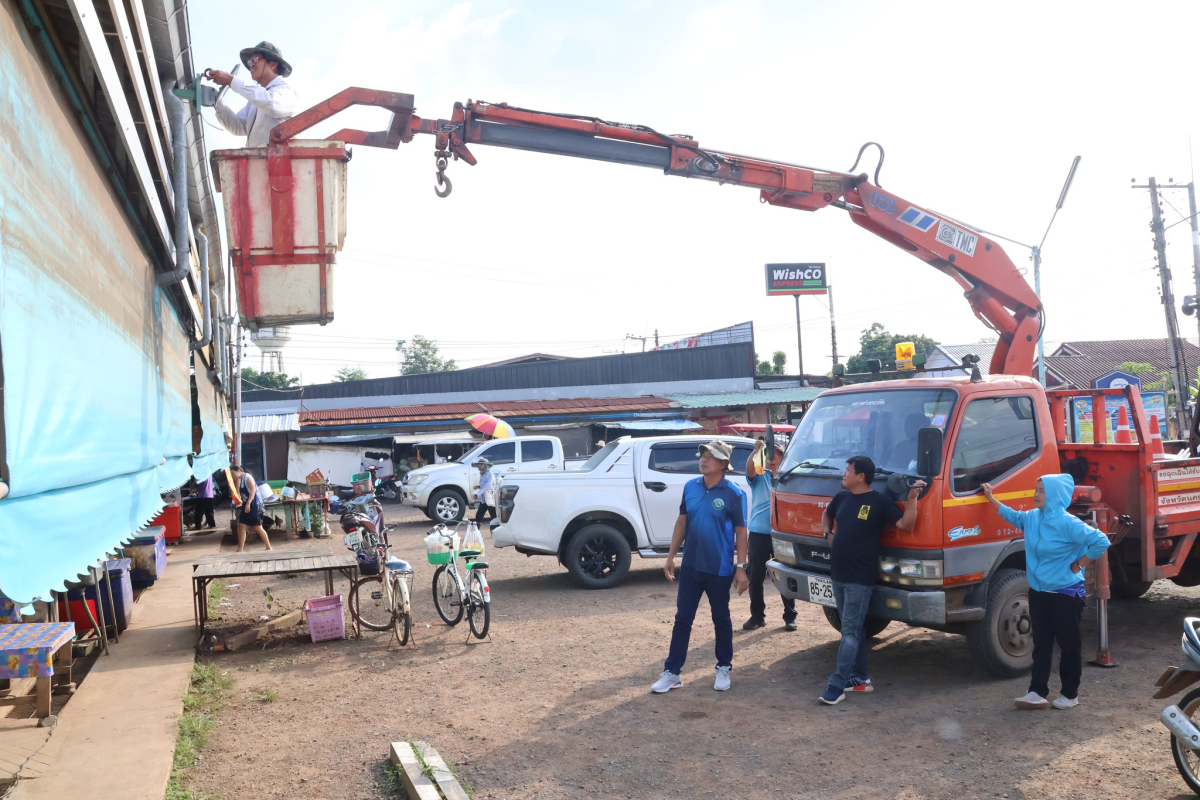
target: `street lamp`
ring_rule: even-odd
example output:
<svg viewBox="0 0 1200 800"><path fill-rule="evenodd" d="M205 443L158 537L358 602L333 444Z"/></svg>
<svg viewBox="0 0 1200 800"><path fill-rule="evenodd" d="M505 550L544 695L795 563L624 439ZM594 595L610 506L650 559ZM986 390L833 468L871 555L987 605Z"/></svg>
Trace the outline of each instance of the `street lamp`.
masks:
<svg viewBox="0 0 1200 800"><path fill-rule="evenodd" d="M1082 156L1077 155L1074 159L1061 191L1053 214L1041 241L1037 246L1028 245L1013 239L984 231L986 233L1030 249L1034 263L1035 294L1041 299L1040 269L1041 263L1041 250L1059 211L1063 205ZM1038 341L1038 376L1040 384L1045 385L1044 340L1040 329Z"/></svg>

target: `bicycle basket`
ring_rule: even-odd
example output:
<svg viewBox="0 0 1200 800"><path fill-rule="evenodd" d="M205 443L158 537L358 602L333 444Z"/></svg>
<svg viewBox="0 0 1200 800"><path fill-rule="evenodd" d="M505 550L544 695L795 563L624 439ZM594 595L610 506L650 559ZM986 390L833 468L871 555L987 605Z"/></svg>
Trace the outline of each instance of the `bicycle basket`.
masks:
<svg viewBox="0 0 1200 800"><path fill-rule="evenodd" d="M380 560L378 555L374 550L363 550L357 552L356 557L360 574L366 576L378 575L381 571L380 566Z"/></svg>

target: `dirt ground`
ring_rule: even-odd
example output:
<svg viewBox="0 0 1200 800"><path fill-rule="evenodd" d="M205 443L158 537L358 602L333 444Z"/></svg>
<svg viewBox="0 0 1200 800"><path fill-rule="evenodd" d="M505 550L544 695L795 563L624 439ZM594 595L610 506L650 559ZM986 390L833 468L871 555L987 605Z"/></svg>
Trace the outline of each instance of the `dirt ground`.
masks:
<svg viewBox="0 0 1200 800"><path fill-rule="evenodd" d="M1085 667L1080 706L1070 711L1017 712L1010 701L1027 690L1027 679L995 680L974 666L960 637L893 624L874 641L869 660L877 690L828 708L814 704L834 661L838 637L817 607L801 603L798 632L783 631L778 598L768 604L769 627L748 633L740 630L749 608L747 596L734 599L735 653L731 691L713 692L713 634L703 606L698 614L682 688L660 696L648 692L665 658L674 610L674 587L662 576L661 561L635 561L624 585L609 591L582 591L553 558L527 558L509 549L488 551L493 610L491 642L468 644L466 622L449 629L435 614L421 539L430 523L409 511L391 535L394 552L416 565L414 644L399 650L388 633L365 632L363 639L313 644L295 635L252 650L211 656L236 679L234 695L192 785L226 799L275 797L398 798L384 772L389 742L411 737L431 743L472 786L475 798L681 797L880 798L1170 798L1190 795L1174 768L1152 684L1167 664L1178 663L1181 620L1196 611L1198 592L1161 581L1143 600L1110 603L1115 670ZM266 614L265 579L241 579L229 592L222 625ZM299 608L305 598L323 595L320 577L272 579L273 612ZM1094 611L1084 617L1085 654L1095 642ZM339 537L285 545L341 548Z"/></svg>

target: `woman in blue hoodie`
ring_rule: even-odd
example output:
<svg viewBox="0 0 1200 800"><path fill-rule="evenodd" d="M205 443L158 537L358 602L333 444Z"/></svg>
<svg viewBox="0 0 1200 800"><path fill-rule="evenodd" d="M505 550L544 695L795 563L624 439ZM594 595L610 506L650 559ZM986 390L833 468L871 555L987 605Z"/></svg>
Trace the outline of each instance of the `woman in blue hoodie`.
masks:
<svg viewBox="0 0 1200 800"><path fill-rule="evenodd" d="M1067 511L1073 497L1074 481L1068 474L1044 475L1036 483L1033 511L1017 511L1003 504L993 496L991 484L984 483L981 488L988 501L1005 521L1024 532L1027 577L1029 585L1029 609L1034 645L1031 681L1028 694L1014 701L1017 709L1067 709L1076 706L1082 671L1082 647L1079 626L1086 596L1083 569L1102 554L1109 545L1107 537ZM1055 639L1061 648L1060 668L1061 696L1048 703L1048 683Z"/></svg>

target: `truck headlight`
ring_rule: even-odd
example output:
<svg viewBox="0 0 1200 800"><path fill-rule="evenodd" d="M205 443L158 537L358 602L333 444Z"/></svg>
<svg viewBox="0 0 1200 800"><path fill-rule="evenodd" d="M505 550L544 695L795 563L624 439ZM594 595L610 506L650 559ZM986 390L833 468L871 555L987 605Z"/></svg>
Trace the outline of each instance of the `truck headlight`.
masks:
<svg viewBox="0 0 1200 800"><path fill-rule="evenodd" d="M772 538L772 543L773 555L776 560L792 565L796 565L796 560L792 543L782 539Z"/></svg>
<svg viewBox="0 0 1200 800"><path fill-rule="evenodd" d="M939 559L930 560L908 559L900 559L884 556L879 559L881 576L884 581L905 585L936 586L942 585L943 579L943 562Z"/></svg>
<svg viewBox="0 0 1200 800"><path fill-rule="evenodd" d="M429 477L428 475L419 475L411 478L407 481L410 486L414 486L419 485L427 481Z"/></svg>

